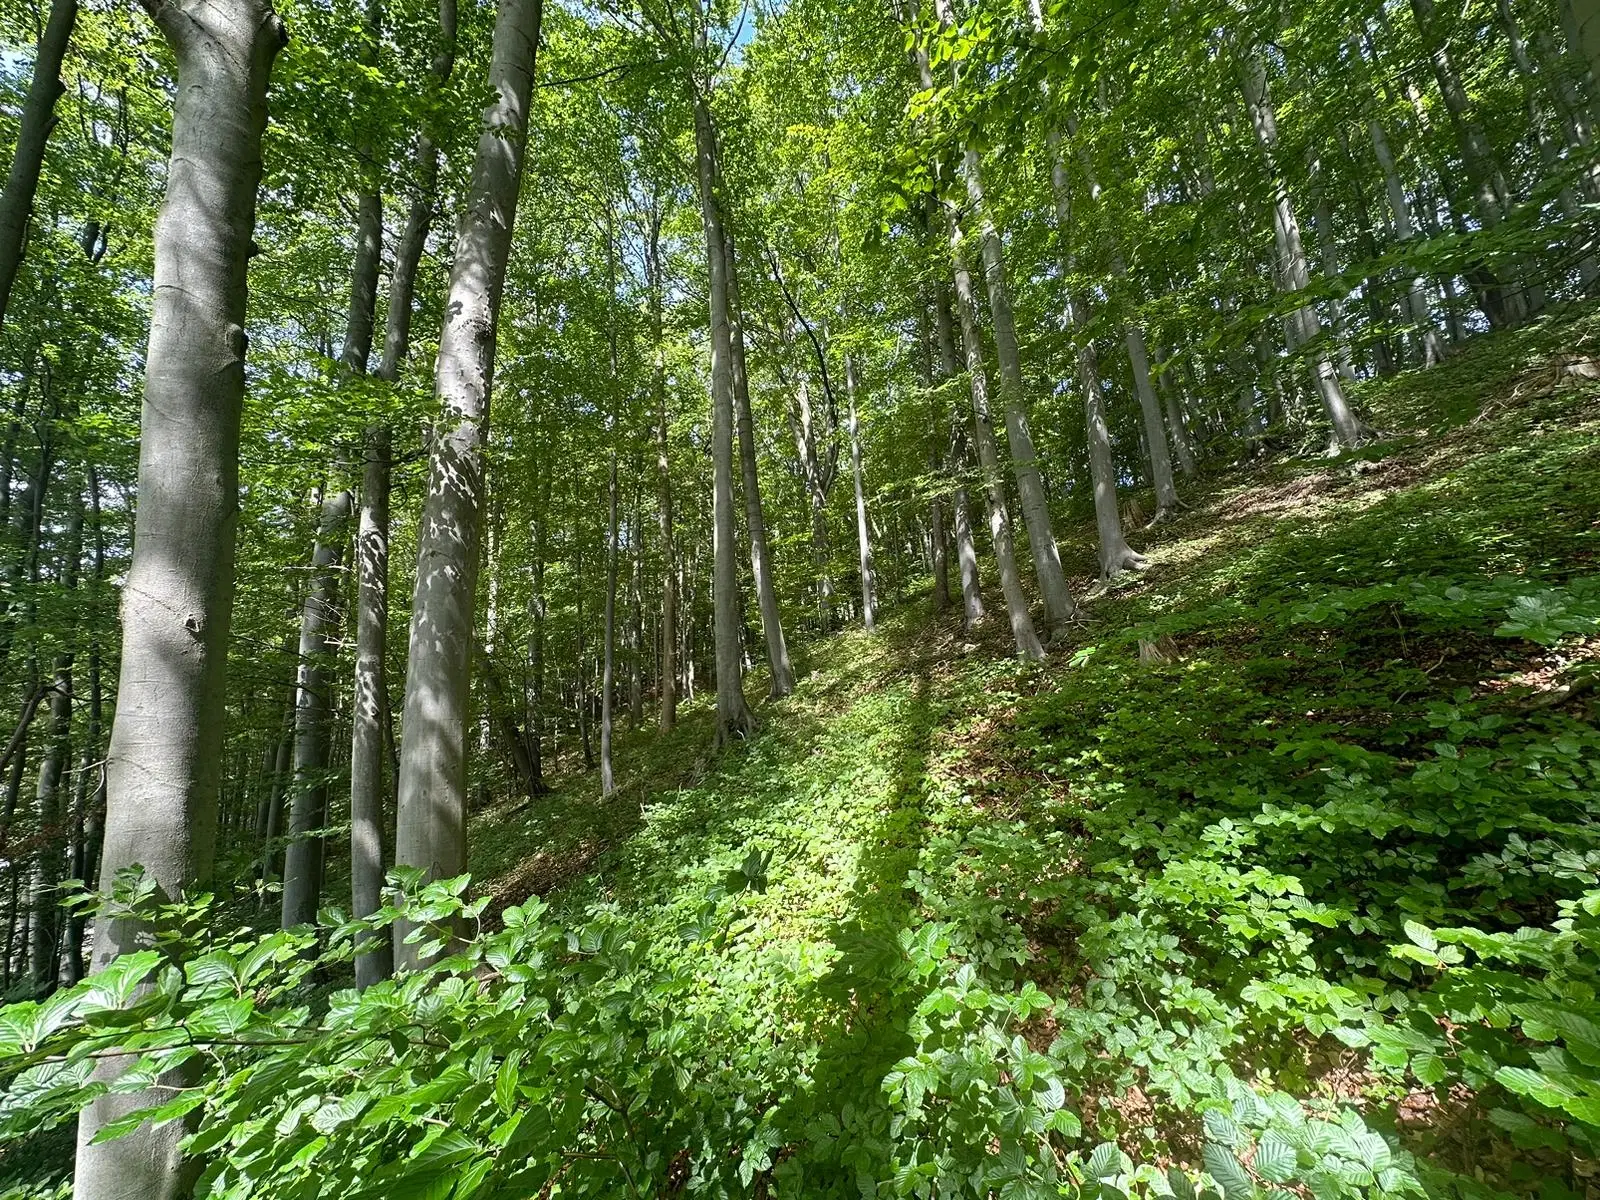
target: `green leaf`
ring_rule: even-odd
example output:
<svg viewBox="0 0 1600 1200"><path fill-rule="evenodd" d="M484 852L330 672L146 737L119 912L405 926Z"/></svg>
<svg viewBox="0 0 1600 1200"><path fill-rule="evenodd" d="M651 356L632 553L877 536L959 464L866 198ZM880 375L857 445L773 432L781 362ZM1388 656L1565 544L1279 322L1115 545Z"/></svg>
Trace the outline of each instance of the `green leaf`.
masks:
<svg viewBox="0 0 1600 1200"><path fill-rule="evenodd" d="M1252 1163L1255 1172L1271 1182L1280 1183L1288 1182L1295 1176L1298 1160L1295 1148L1277 1132L1268 1130L1260 1139Z"/></svg>
<svg viewBox="0 0 1600 1200"><path fill-rule="evenodd" d="M1206 1170L1223 1189L1225 1200L1251 1200L1255 1189L1247 1173L1231 1149L1214 1142L1208 1142L1203 1151L1203 1160Z"/></svg>

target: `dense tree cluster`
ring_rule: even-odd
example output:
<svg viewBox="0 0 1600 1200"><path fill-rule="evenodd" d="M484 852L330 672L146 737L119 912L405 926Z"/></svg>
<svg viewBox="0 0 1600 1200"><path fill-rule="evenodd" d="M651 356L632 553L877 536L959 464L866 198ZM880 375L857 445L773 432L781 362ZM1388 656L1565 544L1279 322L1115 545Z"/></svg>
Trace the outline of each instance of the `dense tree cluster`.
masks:
<svg viewBox="0 0 1600 1200"><path fill-rule="evenodd" d="M795 688L805 638L876 617L931 581L935 605L1009 626L1018 655L1035 661L1072 642L1080 592L1145 565L1128 534L1157 538L1199 473L1282 449L1354 450L1374 434L1348 391L1355 381L1437 364L1481 332L1519 327L1588 294L1599 277L1600 90L1579 0L1358 0L1342 3L797 0L769 6L646 0L567 6L532 0L142 0L4 0L0 127L12 163L0 204L0 689L14 714L0 761L0 988L41 997L140 944L138 922L88 923L58 907L66 879L96 887L137 864L173 897L212 885L254 925L307 925L328 902L371 914L393 866L447 879L465 870L467 814L487 795L541 797L556 771L598 765L605 794L617 786L620 730L673 726L680 703L714 701L717 744L739 741L757 722L747 675L775 700ZM108 1095L84 1116L77 1195L167 1195L182 1125L96 1145L87 1136L140 1099ZM400 925L355 968L363 987L439 952ZM1094 515L1098 562L1062 555L1058 523Z"/></svg>

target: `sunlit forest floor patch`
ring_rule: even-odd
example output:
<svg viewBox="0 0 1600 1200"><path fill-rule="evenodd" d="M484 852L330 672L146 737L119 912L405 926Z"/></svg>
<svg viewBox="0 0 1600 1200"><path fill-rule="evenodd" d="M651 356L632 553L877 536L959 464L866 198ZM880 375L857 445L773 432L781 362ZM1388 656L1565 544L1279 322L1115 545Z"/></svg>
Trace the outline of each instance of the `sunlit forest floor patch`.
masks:
<svg viewBox="0 0 1600 1200"><path fill-rule="evenodd" d="M474 870L502 905L538 891L565 920L618 920L657 963L679 965L698 981L688 1005L715 1028L724 1057L703 1067L738 1080L752 1112L741 1154L782 1194L828 1194L866 1180L963 1177L993 1189L1042 1179L1041 1147L1116 1142L1074 1168L1116 1179L1175 1165L1208 1171L1228 1193L1300 1180L1318 1197L1423 1184L1436 1193L1583 1194L1600 1132L1600 1107L1570 1067L1596 1054L1593 943L1562 941L1552 922L1583 931L1600 895L1600 753L1592 631L1600 606L1600 391L1580 367L1600 333L1589 319L1476 342L1442 369L1370 386L1360 396L1384 441L1360 453L1215 470L1176 519L1132 539L1153 565L1094 596L1072 640L1036 669L1009 660L1000 606L971 636L922 599L889 615L875 635L850 630L802 652L796 694L760 707L757 735L717 760L706 757L706 714L692 707L678 732L623 740L619 795L601 803L592 776L569 777L551 799L486 810L473 828ZM1092 529L1063 539L1069 563L1093 563ZM1170 647L1170 661L1140 664L1140 643Z"/></svg>

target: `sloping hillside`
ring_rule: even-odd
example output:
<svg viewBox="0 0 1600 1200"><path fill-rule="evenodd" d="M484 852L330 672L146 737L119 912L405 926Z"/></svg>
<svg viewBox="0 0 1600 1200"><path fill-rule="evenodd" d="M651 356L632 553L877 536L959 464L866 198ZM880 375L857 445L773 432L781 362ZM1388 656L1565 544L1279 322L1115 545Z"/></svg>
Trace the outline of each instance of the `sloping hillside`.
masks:
<svg viewBox="0 0 1600 1200"><path fill-rule="evenodd" d="M561 918L604 924L649 963L692 980L669 1005L706 1060L677 1064L679 1086L711 1115L660 1174L668 1191L690 1185L720 1154L759 1195L947 1194L954 1183L1000 1195L1054 1195L1062 1175L1102 1177L1118 1189L1189 1187L1151 1173L1175 1165L1206 1171L1231 1199L1281 1185L1322 1197L1358 1192L1583 1193L1600 1132L1593 944L1582 937L1600 903L1600 745L1594 691L1600 587L1600 397L1585 350L1600 352L1600 326L1587 319L1474 344L1442 369L1370 387L1360 396L1384 440L1355 456L1276 460L1210 476L1181 518L1137 540L1152 568L1091 595L1075 641L1032 670L1009 659L1000 617L970 638L923 602L891 614L875 637L852 631L801 652L797 694L760 708L761 732L735 752L710 760L704 714L694 710L673 735L622 741L620 795L600 803L592 777L573 778L546 804L482 813L473 831L474 873L503 905L539 892ZM1576 916L1577 941L1554 934L1499 935ZM1082 572L1094 563L1087 529L1065 550ZM672 1059L671 1026L652 1052Z"/></svg>

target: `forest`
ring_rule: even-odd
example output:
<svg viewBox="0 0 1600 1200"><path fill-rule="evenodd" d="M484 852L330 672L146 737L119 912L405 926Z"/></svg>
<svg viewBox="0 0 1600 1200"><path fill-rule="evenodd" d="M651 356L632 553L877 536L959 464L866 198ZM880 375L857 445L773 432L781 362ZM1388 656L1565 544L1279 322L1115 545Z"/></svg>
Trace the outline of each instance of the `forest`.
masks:
<svg viewBox="0 0 1600 1200"><path fill-rule="evenodd" d="M0 665L0 1200L544 1200L565 1197L1174 1200L1591 1200L1600 1195L1600 0L0 0Z"/></svg>

